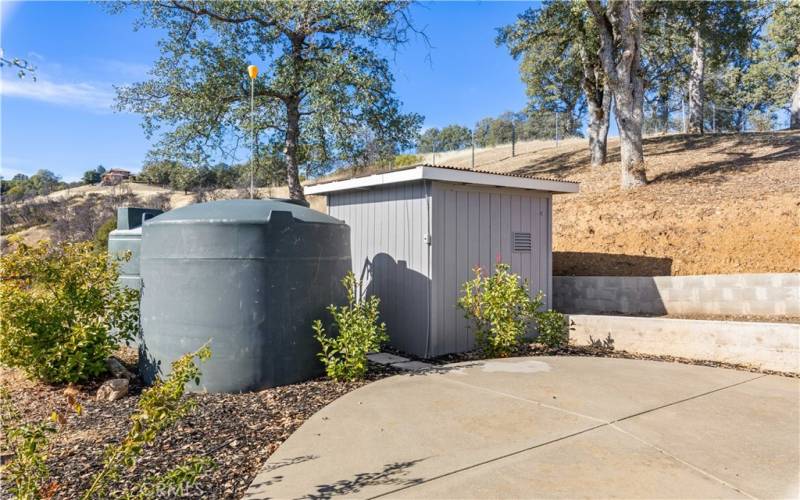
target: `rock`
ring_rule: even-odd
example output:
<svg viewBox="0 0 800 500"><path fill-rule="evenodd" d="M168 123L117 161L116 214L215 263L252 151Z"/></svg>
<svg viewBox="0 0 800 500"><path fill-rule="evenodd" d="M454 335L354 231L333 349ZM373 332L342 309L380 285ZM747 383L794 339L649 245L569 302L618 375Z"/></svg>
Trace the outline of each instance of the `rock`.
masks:
<svg viewBox="0 0 800 500"><path fill-rule="evenodd" d="M106 365L109 370L115 377L120 378L124 378L129 380L134 378L134 374L129 371L120 361L113 357L109 357L106 361Z"/></svg>
<svg viewBox="0 0 800 500"><path fill-rule="evenodd" d="M129 386L129 380L126 378L110 379L103 383L97 391L96 398L97 401L115 401L127 395Z"/></svg>

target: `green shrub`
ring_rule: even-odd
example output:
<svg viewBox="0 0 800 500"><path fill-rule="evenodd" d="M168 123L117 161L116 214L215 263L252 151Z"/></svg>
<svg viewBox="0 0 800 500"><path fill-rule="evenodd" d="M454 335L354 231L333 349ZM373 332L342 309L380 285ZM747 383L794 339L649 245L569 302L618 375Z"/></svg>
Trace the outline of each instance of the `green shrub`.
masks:
<svg viewBox="0 0 800 500"><path fill-rule="evenodd" d="M321 343L322 351L317 355L324 365L328 376L336 381L343 381L361 378L367 373L367 354L380 349L381 345L388 340L385 324L378 323L379 315L378 308L380 300L376 296L360 297L358 291L361 287L361 282L357 280L353 273L349 272L342 282L347 291L348 305L340 307L333 305L327 307L335 322L336 336L328 336L320 319L313 322L314 337Z"/></svg>
<svg viewBox="0 0 800 500"><path fill-rule="evenodd" d="M153 443L158 436L193 409L196 404L194 400L184 398L185 386L191 382L198 383L201 372L195 360L205 361L211 357L211 349L206 345L195 352L186 354L174 362L169 376L165 380L157 379L153 385L142 392L135 412L130 418L131 426L126 437L121 442L106 449L103 469L94 476L90 488L82 494L82 499L101 498L108 497L109 484L119 478L120 472L125 468L132 468L144 447ZM202 458L191 457L174 469L163 475L153 478L145 478L142 483L133 488L146 497L147 492L170 489L181 491L188 485L194 483L202 471L210 465L210 461Z"/></svg>
<svg viewBox="0 0 800 500"><path fill-rule="evenodd" d="M409 166L414 165L420 163L423 159L422 155L410 154L400 154L395 156L394 161L394 166L397 167Z"/></svg>
<svg viewBox="0 0 800 500"><path fill-rule="evenodd" d="M535 316L538 329L537 341L550 348L558 348L567 345L569 338L569 329L567 319L564 315L556 311L549 310L545 311L537 312Z"/></svg>
<svg viewBox="0 0 800 500"><path fill-rule="evenodd" d="M79 382L96 377L106 371L105 360L120 343L130 341L138 330L137 291L121 287L117 283L119 263L110 261L105 254L95 252L90 242L55 245L45 241L31 247L12 236L6 253L0 257L0 362L8 366L20 368L28 374L49 383Z"/></svg>
<svg viewBox="0 0 800 500"><path fill-rule="evenodd" d="M96 251L106 252L108 248L108 240L110 232L116 229L117 223L116 217L112 217L105 222L98 228L94 237L94 243Z"/></svg>
<svg viewBox="0 0 800 500"><path fill-rule="evenodd" d="M55 432L55 428L48 423L31 423L25 422L12 403L10 394L3 388L0 392L0 423L4 437L2 444L2 450L10 455L10 459L2 468L4 480L8 485L8 492L20 499L34 499L46 497L46 483L50 475L46 462L49 445L48 434Z"/></svg>
<svg viewBox="0 0 800 500"><path fill-rule="evenodd" d="M103 468L93 476L91 486L81 494L81 499L108 498L111 483L119 478L123 469L133 467L145 447L151 444L172 425L191 411L195 405L195 400L184 398L185 386L191 382L198 383L201 372L195 360L204 361L210 358L211 352L208 346L203 346L196 352L184 355L172 364L172 371L166 379L157 381L142 392L136 410L130 418L131 426L125 438L118 444L109 446L105 451ZM0 421L4 435L3 450L10 452L11 458L2 468L5 478L13 483L8 490L19 499L52 498L58 487L57 483L46 484L50 474L46 461L49 444L48 434L56 432L55 428L48 423L24 423L13 404L7 391L3 388L0 392ZM114 492L114 496L132 499L159 498L163 496L184 495L188 487L196 483L201 474L214 465L213 460L206 457L191 456L165 473L142 477L123 492ZM64 418L54 411L53 420L60 421ZM80 416L80 407L71 402L73 407Z"/></svg>
<svg viewBox="0 0 800 500"><path fill-rule="evenodd" d="M465 317L471 321L475 330L476 344L487 356L498 357L508 356L517 349L527 330L529 323L536 311L541 306L543 294L539 292L536 297L531 298L527 281L521 281L518 275L511 273L509 264L498 263L493 274L486 276L478 266L473 271L476 277L463 285L463 295L458 300L458 305L465 311Z"/></svg>

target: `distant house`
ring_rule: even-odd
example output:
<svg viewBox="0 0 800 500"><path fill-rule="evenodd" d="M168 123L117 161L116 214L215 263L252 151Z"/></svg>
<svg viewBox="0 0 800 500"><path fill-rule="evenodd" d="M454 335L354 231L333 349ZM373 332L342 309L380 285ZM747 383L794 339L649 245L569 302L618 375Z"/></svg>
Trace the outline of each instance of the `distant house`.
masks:
<svg viewBox="0 0 800 500"><path fill-rule="evenodd" d="M116 185L127 179L131 178L131 172L123 169L113 168L103 174L101 178L101 185Z"/></svg>

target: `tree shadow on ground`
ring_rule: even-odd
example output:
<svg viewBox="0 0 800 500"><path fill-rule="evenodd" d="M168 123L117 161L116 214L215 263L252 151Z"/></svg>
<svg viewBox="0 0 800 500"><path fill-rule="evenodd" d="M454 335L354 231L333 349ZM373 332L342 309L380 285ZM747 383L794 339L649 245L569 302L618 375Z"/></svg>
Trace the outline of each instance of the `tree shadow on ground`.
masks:
<svg viewBox="0 0 800 500"><path fill-rule="evenodd" d="M511 173L524 176L540 176L542 175L563 178L576 173L583 169L590 168L589 161L588 145L587 148L575 149L556 154L534 159L528 165L515 170ZM619 153L609 148L608 162L619 161Z"/></svg>
<svg viewBox="0 0 800 500"><path fill-rule="evenodd" d="M774 138L763 137L752 138L737 137L733 144L726 144L726 150L717 152L728 157L721 160L695 163L691 168L670 171L662 173L650 179L650 183L690 180L694 182L715 182L724 180L725 174L759 170L769 166L774 162L779 162L794 158L800 162L800 136L786 136ZM743 145L751 146L756 145L778 149L766 154L757 155L750 151L740 151L730 150Z"/></svg>
<svg viewBox="0 0 800 500"><path fill-rule="evenodd" d="M724 154L734 157L705 163L695 162L692 168L685 169L679 164L671 171L662 173L649 180L657 182L702 178L704 182L713 180L710 175L756 168L763 168L772 162L795 158L800 158L800 135L770 132L759 133L752 132L744 134L708 134L699 136L684 134L679 134L648 137L643 140L645 159L674 154L690 153L694 150L706 150L718 154ZM546 175L561 178L569 176L590 168L590 159L588 146L584 148L571 149L561 153L538 158L532 158L529 164L513 171L514 174L527 176ZM747 147L780 148L780 150L757 156L750 152L742 152L732 151L739 147ZM620 162L619 148L616 142L608 147L607 163Z"/></svg>
<svg viewBox="0 0 800 500"><path fill-rule="evenodd" d="M261 470L259 474L276 470L280 468L301 463L319 458L317 455L305 455L297 457L289 458L269 463ZM276 475L266 479L252 483L249 488L251 490L258 490L259 488L271 486L282 481L284 477L281 475Z"/></svg>
<svg viewBox="0 0 800 500"><path fill-rule="evenodd" d="M406 478L409 469L425 459L417 459L412 461L388 463L379 471L360 473L355 474L352 479L343 479L330 484L317 485L317 492L302 496L306 498L318 500L331 498L335 496L356 494L366 487L380 485L410 486L422 483L423 478Z"/></svg>

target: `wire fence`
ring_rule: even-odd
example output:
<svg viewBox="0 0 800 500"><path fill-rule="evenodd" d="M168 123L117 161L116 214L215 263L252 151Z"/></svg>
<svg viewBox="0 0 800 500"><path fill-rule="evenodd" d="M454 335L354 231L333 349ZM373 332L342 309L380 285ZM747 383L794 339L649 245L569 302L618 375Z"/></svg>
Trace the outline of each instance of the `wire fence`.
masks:
<svg viewBox="0 0 800 500"><path fill-rule="evenodd" d="M788 113L784 110L764 107L756 104L739 107L725 106L708 100L704 103L703 114L703 128L706 133L729 133L762 132L785 129L789 124ZM687 133L690 129L688 104L684 101L677 103L645 103L644 110L645 117L643 135L653 135L671 133Z"/></svg>
<svg viewBox="0 0 800 500"><path fill-rule="evenodd" d="M588 123L579 129L580 135L570 134L565 126L565 112L540 112L536 119L538 123L534 134L530 134L530 127L523 121L508 120L507 129L500 139L483 145L476 135L476 128L471 129L469 140L452 149L435 142L431 145L433 149L419 154L425 162L435 165L453 163L473 168L483 165L487 159L475 160L476 151L485 157L489 150L505 159L553 148L558 149L567 141L581 137L588 138ZM729 133L764 132L789 128L789 115L785 110L777 109L760 110L764 107L758 104L739 107L723 106L706 99L703 114L703 129L705 133ZM644 103L644 113L643 136L650 136L689 132L689 111L686 101L671 101L667 103ZM616 126L612 123L610 135L617 135ZM489 163L498 161L492 158Z"/></svg>

